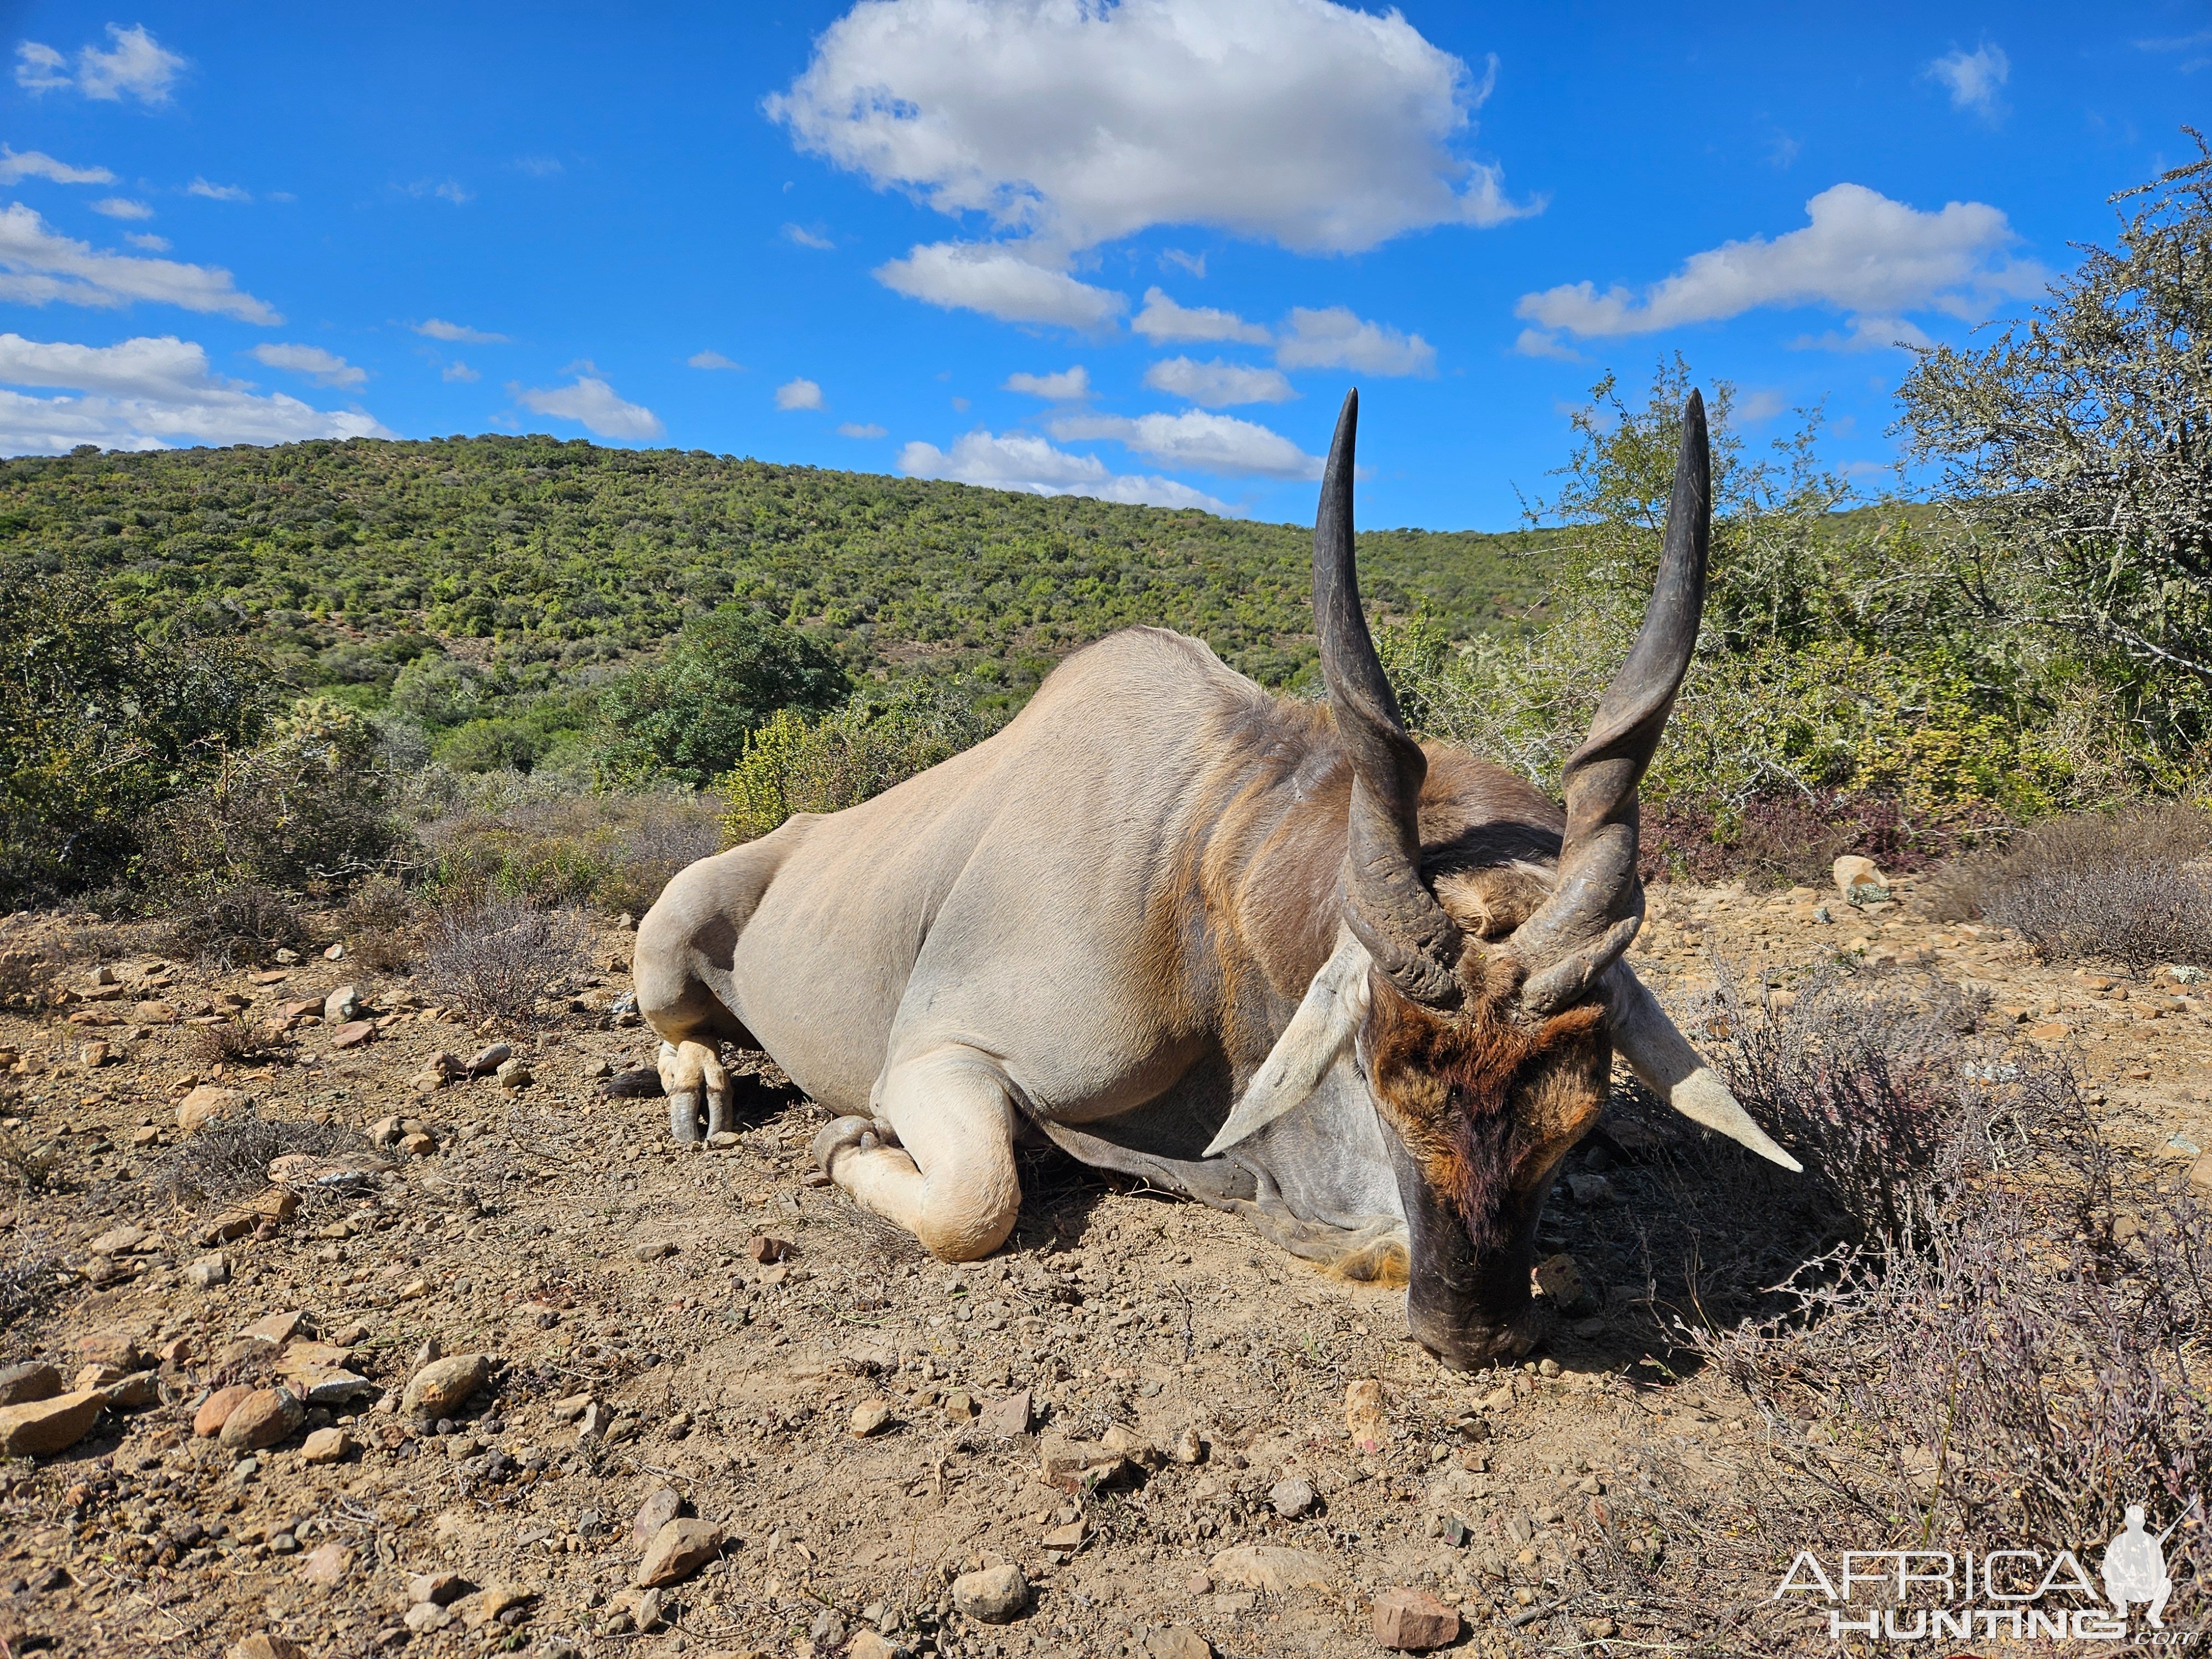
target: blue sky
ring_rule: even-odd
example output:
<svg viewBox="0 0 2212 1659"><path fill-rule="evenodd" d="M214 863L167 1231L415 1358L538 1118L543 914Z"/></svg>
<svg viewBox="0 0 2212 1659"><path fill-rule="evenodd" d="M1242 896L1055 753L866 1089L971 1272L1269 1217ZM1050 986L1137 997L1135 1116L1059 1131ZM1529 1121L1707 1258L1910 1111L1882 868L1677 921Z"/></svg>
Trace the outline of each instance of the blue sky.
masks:
<svg viewBox="0 0 2212 1659"><path fill-rule="evenodd" d="M606 8L7 7L0 118L0 452L524 430L1310 520L1317 458L1345 386L1363 386L1364 524L1509 528L1567 449L1567 413L1608 366L1640 387L1663 352L1738 385L1747 437L1779 436L1796 406L1826 400L1829 458L1879 481L1907 338L1956 340L2027 305L2078 240L2111 240L2109 195L2193 154L2179 125L2212 115L2212 16L2202 4L1832 7L1411 7L1367 13L1315 0L874 0L859 6Z"/></svg>

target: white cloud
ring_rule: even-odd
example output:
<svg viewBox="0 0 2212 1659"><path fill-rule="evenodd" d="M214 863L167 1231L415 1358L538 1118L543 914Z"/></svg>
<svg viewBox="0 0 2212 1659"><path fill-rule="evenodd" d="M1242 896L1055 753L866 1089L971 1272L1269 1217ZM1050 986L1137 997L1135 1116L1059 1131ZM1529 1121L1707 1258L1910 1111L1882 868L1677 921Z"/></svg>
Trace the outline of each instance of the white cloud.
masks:
<svg viewBox="0 0 2212 1659"><path fill-rule="evenodd" d="M1228 504L1172 479L1112 473L1097 459L1056 449L1044 440L1024 434L996 435L980 429L958 438L949 453L927 442L913 441L902 446L896 463L902 474L1050 495L1073 495L1126 503L1200 509L1228 515L1237 511Z"/></svg>
<svg viewBox="0 0 2212 1659"><path fill-rule="evenodd" d="M116 102L126 94L150 106L166 102L173 82L188 61L161 46L142 24L125 28L110 22L106 29L112 46L106 52L89 44L80 48L73 71L64 53L40 42L24 41L17 48L16 81L27 89L40 93L73 87L88 98Z"/></svg>
<svg viewBox="0 0 2212 1659"><path fill-rule="evenodd" d="M134 338L110 347L31 341L11 332L0 335L0 384L74 390L82 395L41 398L0 390L0 453L63 453L81 442L138 451L176 445L289 442L310 438L393 435L362 411L321 411L285 395L261 396L212 375L204 348L173 337Z"/></svg>
<svg viewBox="0 0 2212 1659"><path fill-rule="evenodd" d="M1003 389L1057 402L1081 401L1092 395L1086 368L1078 364L1064 371L1040 374L1016 372L1005 381Z"/></svg>
<svg viewBox="0 0 2212 1659"><path fill-rule="evenodd" d="M836 429L839 434L851 439L866 440L879 439L888 435L886 428L876 423L842 422Z"/></svg>
<svg viewBox="0 0 2212 1659"><path fill-rule="evenodd" d="M1171 265L1182 270L1200 280L1206 276L1206 257L1204 252L1193 253L1178 248L1163 249L1158 258L1163 269Z"/></svg>
<svg viewBox="0 0 2212 1659"><path fill-rule="evenodd" d="M472 383L481 380L480 373L463 361L454 360L441 368L441 380L449 383Z"/></svg>
<svg viewBox="0 0 2212 1659"><path fill-rule="evenodd" d="M1048 269L1001 245L946 242L914 246L907 258L881 264L873 273L887 288L943 307L970 309L1006 321L1053 325L1091 332L1109 327L1127 305L1122 295L1081 283L1061 271Z"/></svg>
<svg viewBox="0 0 2212 1659"><path fill-rule="evenodd" d="M775 406L781 410L821 410L826 407L819 384L800 376L777 387L774 395Z"/></svg>
<svg viewBox="0 0 2212 1659"><path fill-rule="evenodd" d="M425 179L416 180L400 187L404 193L413 198L434 198L459 205L465 205L474 199L473 193L457 180Z"/></svg>
<svg viewBox="0 0 2212 1659"><path fill-rule="evenodd" d="M197 175L186 188L187 193L192 196L224 203L250 203L253 198L243 187L215 184Z"/></svg>
<svg viewBox="0 0 2212 1659"><path fill-rule="evenodd" d="M1183 356L1152 363L1143 378L1145 386L1209 407L1289 401L1297 395L1285 375L1277 370L1253 368L1216 359L1202 363Z"/></svg>
<svg viewBox="0 0 2212 1659"><path fill-rule="evenodd" d="M1192 410L1178 414L1152 413L1133 418L1106 416L1075 416L1053 421L1048 430L1060 441L1110 439L1166 465L1223 474L1301 479L1319 478L1323 467L1321 459L1301 451L1291 440L1265 427L1231 416Z"/></svg>
<svg viewBox="0 0 2212 1659"><path fill-rule="evenodd" d="M148 252L158 253L169 252L172 245L167 239L156 234L125 232L123 239L134 246Z"/></svg>
<svg viewBox="0 0 2212 1659"><path fill-rule="evenodd" d="M1277 342L1276 362L1283 368L1345 368L1364 374L1390 376L1434 374L1436 351L1419 335L1408 336L1390 326L1360 319L1345 307L1322 309L1294 308Z"/></svg>
<svg viewBox="0 0 2212 1659"><path fill-rule="evenodd" d="M744 366L714 350L702 350L694 354L686 360L688 366L699 370L742 372Z"/></svg>
<svg viewBox="0 0 2212 1659"><path fill-rule="evenodd" d="M786 223L782 228L781 233L786 239L796 245L811 249L823 251L834 250L836 242L824 234L794 223Z"/></svg>
<svg viewBox="0 0 2212 1659"><path fill-rule="evenodd" d="M105 216L125 221L143 221L154 216L153 210L145 203L125 198L107 198L92 204L93 210Z"/></svg>
<svg viewBox="0 0 2212 1659"><path fill-rule="evenodd" d="M1987 117L1997 114L1999 93L2008 79L2009 65L2008 56L2002 48L1984 42L1971 53L1957 49L1928 64L1925 73L1947 88L1954 108L1972 111Z"/></svg>
<svg viewBox="0 0 2212 1659"><path fill-rule="evenodd" d="M647 408L622 400L604 379L583 374L566 387L526 388L510 383L509 392L520 405L534 413L576 422L599 437L639 439L659 437L665 432L663 422Z"/></svg>
<svg viewBox="0 0 2212 1659"><path fill-rule="evenodd" d="M414 331L420 335L447 343L506 343L509 338L506 335L479 331L471 327L434 317L414 325Z"/></svg>
<svg viewBox="0 0 2212 1659"><path fill-rule="evenodd" d="M1816 195L1807 204L1809 224L1771 240L1755 236L1692 255L1678 272L1635 295L1618 285L1601 294L1589 281L1523 295L1515 310L1523 319L1587 337L1619 337L1732 318L1756 308L1823 305L1893 327L1905 312L1932 310L1967 320L1984 316L1997 301L2040 292L2048 274L2031 260L2012 258L2007 252L2016 239L2002 211L1984 204L1952 202L1936 212L1924 212L1848 182Z"/></svg>
<svg viewBox="0 0 2212 1659"><path fill-rule="evenodd" d="M1131 322L1132 330L1156 343L1172 342L1232 342L1259 344L1267 343L1271 337L1266 327L1247 322L1232 313L1211 307L1183 307L1155 286L1146 292L1144 307Z"/></svg>
<svg viewBox="0 0 2212 1659"><path fill-rule="evenodd" d="M1534 328L1523 328L1516 337L1513 349L1518 355L1535 358L1546 358L1571 362L1581 362L1585 361L1582 355L1552 335Z"/></svg>
<svg viewBox="0 0 2212 1659"><path fill-rule="evenodd" d="M1487 88L1461 59L1431 45L1395 9L1378 15L1321 0L1123 0L1113 7L1062 0L873 0L854 7L817 39L814 58L788 90L764 105L801 148L884 185L906 187L945 214L985 213L1003 230L1081 250L1161 224L1204 224L1311 252L1363 250L1407 231L1443 223L1495 224L1528 210L1506 202L1498 170L1455 153Z"/></svg>
<svg viewBox="0 0 2212 1659"><path fill-rule="evenodd" d="M321 348L301 344L269 343L257 345L251 354L265 366L306 375L322 386L353 389L366 384L367 371Z"/></svg>
<svg viewBox="0 0 2212 1659"><path fill-rule="evenodd" d="M115 175L105 167L76 167L39 151L17 152L4 144L0 144L0 182L12 183L26 177L40 177L56 183L76 185L107 184L114 182Z"/></svg>
<svg viewBox="0 0 2212 1659"><path fill-rule="evenodd" d="M16 203L0 213L0 300L40 306L55 301L87 307L118 307L140 301L173 304L191 311L226 315L250 323L274 325L283 318L265 302L235 289L230 272L216 267L97 252L83 242L55 234L35 211Z"/></svg>

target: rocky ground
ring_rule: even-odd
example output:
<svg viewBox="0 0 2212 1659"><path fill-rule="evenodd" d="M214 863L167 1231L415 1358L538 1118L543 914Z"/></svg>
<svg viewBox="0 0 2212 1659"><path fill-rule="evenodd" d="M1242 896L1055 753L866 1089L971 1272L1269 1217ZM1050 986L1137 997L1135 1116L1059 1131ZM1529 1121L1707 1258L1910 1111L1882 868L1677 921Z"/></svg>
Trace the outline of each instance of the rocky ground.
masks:
<svg viewBox="0 0 2212 1659"><path fill-rule="evenodd" d="M1449 1639L1470 1653L1687 1650L1709 1625L1687 1547L1629 1519L1657 1480L1721 1482L1760 1432L1753 1413L1668 1345L1645 1224L1664 1196L1646 1164L1690 1127L1620 1109L1573 1163L1542 1235L1551 1336L1525 1366L1449 1374L1406 1340L1401 1292L1332 1280L1226 1218L1036 1155L1018 1237L988 1262L943 1266L820 1184L805 1152L821 1115L765 1064L747 1073L740 1135L705 1151L668 1143L662 1101L607 1091L653 1050L622 1000L626 934L599 938L600 981L538 1029L465 1028L402 973L313 956L258 974L160 960L81 919L13 917L0 945L70 955L62 1007L0 1018L8 1182L30 1181L0 1237L0 1434L18 1455L0 1467L0 1654L578 1654L1350 1655ZM1996 1018L2075 1054L2113 1135L2158 1157L2193 1158L2211 1127L2212 1025L2195 987L2037 961L2020 942L1815 891L1660 890L1635 960L1678 1012L1698 1007L1721 961L1779 997L1820 963L1873 974L1917 967L1990 989ZM1624 1595L1606 1571L1626 1547L1686 1564L1673 1592Z"/></svg>

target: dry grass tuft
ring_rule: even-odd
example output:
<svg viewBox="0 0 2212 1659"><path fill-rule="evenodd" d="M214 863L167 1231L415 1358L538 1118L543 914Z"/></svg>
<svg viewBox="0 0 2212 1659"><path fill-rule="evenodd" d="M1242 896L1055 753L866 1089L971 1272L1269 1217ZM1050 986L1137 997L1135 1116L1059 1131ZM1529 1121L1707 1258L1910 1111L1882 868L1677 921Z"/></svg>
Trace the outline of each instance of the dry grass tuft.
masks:
<svg viewBox="0 0 2212 1659"><path fill-rule="evenodd" d="M532 1024L545 1017L541 1003L570 995L591 969L589 933L580 915L572 910L546 911L518 899L492 899L475 907L443 913L432 925L422 958L433 994L454 1004L473 1018Z"/></svg>
<svg viewBox="0 0 2212 1659"><path fill-rule="evenodd" d="M237 882L187 899L168 917L167 925L183 950L207 964L228 967L267 964L281 948L297 948L306 944L306 930L298 912L274 890L250 882Z"/></svg>
<svg viewBox="0 0 2212 1659"><path fill-rule="evenodd" d="M160 1162L149 1173L150 1189L171 1201L194 1208L220 1206L259 1193L269 1187L268 1165L279 1157L299 1152L335 1161L349 1159L379 1161L374 1148L358 1129L306 1119L264 1117L252 1111L209 1125Z"/></svg>

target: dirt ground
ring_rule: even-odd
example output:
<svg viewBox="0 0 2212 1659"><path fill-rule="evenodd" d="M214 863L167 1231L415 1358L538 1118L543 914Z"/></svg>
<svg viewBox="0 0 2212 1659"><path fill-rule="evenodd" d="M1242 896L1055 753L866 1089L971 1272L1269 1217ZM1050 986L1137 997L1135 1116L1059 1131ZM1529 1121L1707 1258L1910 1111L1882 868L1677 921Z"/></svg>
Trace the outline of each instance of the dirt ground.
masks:
<svg viewBox="0 0 2212 1659"><path fill-rule="evenodd" d="M702 1150L669 1143L663 1101L606 1094L605 1077L651 1063L652 1037L624 1008L626 933L599 935L600 980L544 1029L466 1029L429 1006L406 975L315 956L258 975L120 952L71 963L62 1008L0 1019L8 1141L18 1157L52 1158L58 1188L15 1202L0 1249L21 1309L0 1334L0 1368L41 1359L118 1393L90 1432L63 1452L0 1464L0 1653L220 1655L259 1634L310 1654L799 1655L1347 1655L1376 1653L1373 1598L1395 1587L1428 1590L1464 1618L1463 1653L1686 1651L1712 1625L1691 1585L1626 1599L1597 1585L1655 1476L1722 1482L1761 1432L1754 1413L1670 1345L1647 1160L1688 1125L1613 1115L1571 1163L1545 1221L1550 1335L1523 1366L1460 1376L1407 1340L1401 1292L1333 1280L1224 1216L1036 1154L1019 1233L991 1261L946 1267L820 1185L805 1151L822 1115L763 1065L748 1073L736 1144ZM1822 962L1875 974L1916 966L1990 988L1998 1018L2073 1054L2112 1134L2155 1157L2192 1158L2212 1129L2212 1021L2195 988L2043 962L2000 933L1917 921L1906 904L1864 914L1830 893L1661 889L1633 959L1679 1014L1692 1009L1721 960L1782 990ZM228 1129L180 1130L178 1105L197 1088L245 1091L264 1120L362 1131L398 1115L424 1135L379 1151L337 1136L287 1175L301 1201L190 1185ZM211 1390L279 1374L328 1400L262 1449L194 1431ZM267 1018L358 986L368 1036L301 1012L274 1060L216 1069L204 1022ZM430 1343L446 1357L487 1356L484 1386L423 1419L401 1401ZM702 1524L704 1565L656 1590L633 1583L675 1499ZM1020 1617L991 1625L954 1605L954 1577L1011 1564L1030 1588ZM413 1081L441 1050L461 1059L507 1042L532 1076L519 1088L477 1076L420 1092ZM82 919L15 917L0 945L100 943ZM1652 1532L1626 1540L1656 1563L1675 1543Z"/></svg>

